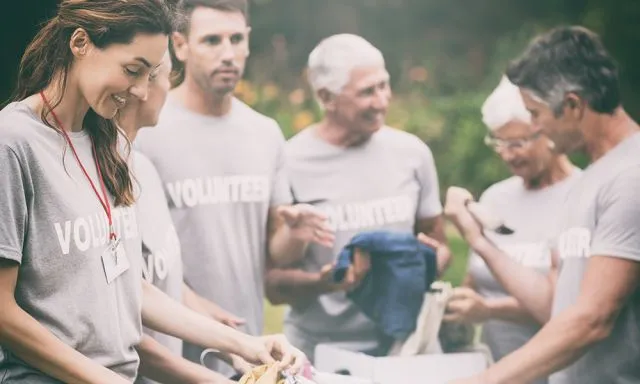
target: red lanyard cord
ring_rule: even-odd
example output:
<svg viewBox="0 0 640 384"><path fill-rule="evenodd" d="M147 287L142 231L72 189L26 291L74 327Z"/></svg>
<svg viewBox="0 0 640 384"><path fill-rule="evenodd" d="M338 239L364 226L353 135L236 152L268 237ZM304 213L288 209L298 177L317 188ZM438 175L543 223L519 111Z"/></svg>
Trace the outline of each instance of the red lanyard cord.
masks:
<svg viewBox="0 0 640 384"><path fill-rule="evenodd" d="M95 163L98 176L103 197L101 197L99 192L81 161L71 140L62 123L58 118L50 104L41 90L40 95L47 108L48 108L55 121L69 145L77 162L90 184L92 188L103 208L107 216L109 227L109 240L116 240L116 235L113 226L111 209L107 195L105 186L96 153L94 142L91 139L92 152Z"/></svg>

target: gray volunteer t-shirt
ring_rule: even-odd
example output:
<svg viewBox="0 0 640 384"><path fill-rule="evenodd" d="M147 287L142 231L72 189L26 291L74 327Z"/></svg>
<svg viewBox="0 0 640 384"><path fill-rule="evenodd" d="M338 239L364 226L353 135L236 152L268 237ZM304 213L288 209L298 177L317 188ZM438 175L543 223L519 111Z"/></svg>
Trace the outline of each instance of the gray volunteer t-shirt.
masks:
<svg viewBox="0 0 640 384"><path fill-rule="evenodd" d="M554 317L576 303L589 259L593 255L621 258L640 263L640 174L640 133L636 133L615 147L587 168L570 192L561 222L563 229L557 243L561 264L556 289L553 308ZM640 287L631 299L621 312L609 337L591 348L575 363L566 369L550 376L550 383L555 384L610 384L640 384ZM602 280L601 285L610 284Z"/></svg>
<svg viewBox="0 0 640 384"><path fill-rule="evenodd" d="M182 302L183 268L178 237L171 219L162 183L153 164L142 154L137 151L132 151L132 168L139 193L136 206L138 214L139 229L142 240L142 273L144 278L176 301ZM159 332L144 328L144 332L154 338L177 356L182 356L182 340ZM153 383L148 379L140 378L138 382Z"/></svg>
<svg viewBox="0 0 640 384"><path fill-rule="evenodd" d="M336 229L336 240L332 250L312 243L300 267L305 271L318 272L325 265L334 262L341 249L359 232L382 229L414 233L415 219L436 217L442 211L436 170L432 154L429 148L415 136L389 127L384 127L362 146L351 148L343 148L332 145L318 137L314 125L299 133L287 142L287 165L291 184L297 199L303 202L321 200L317 206L329 216L330 224ZM353 350L364 350L377 347L374 324L346 297L344 291L320 296L306 306L292 308L285 318L285 334L297 346L313 359L315 346L322 342L336 343Z"/></svg>
<svg viewBox="0 0 640 384"><path fill-rule="evenodd" d="M174 224L178 232L187 283L196 292L234 314L247 320L246 327L242 330L254 335L261 334L263 329L263 287L267 242L267 221L269 207L291 203L290 192L284 169L284 138L278 125L275 121L256 112L239 100L234 99L230 113L222 117L205 116L189 111L170 95L155 128L140 131L135 145L154 163L163 182ZM201 348L185 344L185 357L199 363ZM213 364L212 368L221 369L221 365Z"/></svg>
<svg viewBox="0 0 640 384"><path fill-rule="evenodd" d="M0 258L16 261L20 264L15 296L19 306L63 342L91 359L131 380L135 378L138 365L138 356L134 348L141 336L141 268L140 243L135 208L119 208L112 210L115 230L120 237L131 267L109 284L102 263L102 254L107 249L108 226L105 212L62 135L43 124L26 103L11 103L0 112L0 223ZM9 349L0 346L0 376L2 383L52 383L57 382L18 359ZM95 185L99 185L89 137L85 132L69 133L79 156Z"/></svg>
<svg viewBox="0 0 640 384"><path fill-rule="evenodd" d="M549 240L557 236L557 212L561 210L570 189L579 178L581 170L575 167L569 176L555 184L538 190L530 190L525 188L522 178L514 176L493 185L484 192L480 199L481 203L498 216L503 218L508 226L516 231L510 235L502 235L488 231L484 234L495 244L508 255L523 265L536 269L543 273L548 273L551 263ZM540 326L519 324L496 319L492 319L484 323L482 329L482 340L490 349L494 359L499 360L522 346L539 330ZM480 256L472 251L469 263L469 274L473 279L476 290L482 296L489 299L501 298L510 296L496 279ZM538 382L545 383L546 379Z"/></svg>

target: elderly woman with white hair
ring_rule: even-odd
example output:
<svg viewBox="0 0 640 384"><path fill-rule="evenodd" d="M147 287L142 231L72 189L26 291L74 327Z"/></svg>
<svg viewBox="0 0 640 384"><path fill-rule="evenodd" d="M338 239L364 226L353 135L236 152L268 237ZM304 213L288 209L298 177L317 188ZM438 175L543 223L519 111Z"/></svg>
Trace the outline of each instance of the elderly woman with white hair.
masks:
<svg viewBox="0 0 640 384"><path fill-rule="evenodd" d="M529 113L525 107L518 89L504 76L482 107L483 122L489 130L484 142L495 150L514 175L491 186L482 195L479 201L490 211L501 217L515 233L509 234L500 234L487 231L485 235L499 248L521 264L544 271L550 268L552 259L548 244L555 234L555 214L560 208L569 190L578 178L582 170L573 165L565 155L556 153L552 142L532 127ZM494 359L498 360L525 344L549 318L550 308L534 303L523 305L510 295L501 282L497 280L479 255L472 251L469 263L469 269L464 286L456 289L447 309L445 322L482 323L482 340L490 349ZM543 380L536 383L547 383Z"/></svg>
<svg viewBox="0 0 640 384"><path fill-rule="evenodd" d="M349 34L339 34L324 39L310 54L308 71L310 84L324 113L322 120L308 127L289 140L286 147L287 167L291 185L297 199L313 204L327 214L331 227L336 230L333 248L310 243L304 258L295 269L270 269L267 279L267 296L275 304L290 304L291 309L285 320L285 334L294 345L313 358L315 346L321 343L339 343L343 348L369 352L379 347L375 326L344 293L355 286L367 270L367 256L356 251L355 261L342 284L332 282L332 267L340 251L359 232L374 230L391 230L414 234L424 233L437 240L439 265L442 270L450 253L444 242L442 211L435 163L429 147L414 135L384 125L391 94L388 75L382 53L362 37Z"/></svg>

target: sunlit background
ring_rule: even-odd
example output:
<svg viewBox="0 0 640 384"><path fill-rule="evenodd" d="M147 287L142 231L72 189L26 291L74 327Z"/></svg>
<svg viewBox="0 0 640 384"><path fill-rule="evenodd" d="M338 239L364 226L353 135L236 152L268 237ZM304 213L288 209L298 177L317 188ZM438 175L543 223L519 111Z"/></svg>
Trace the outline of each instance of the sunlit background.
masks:
<svg viewBox="0 0 640 384"><path fill-rule="evenodd" d="M252 0L251 5L251 54L245 78L237 89L238 96L259 111L276 119L287 137L316 120L319 114L304 79L304 69L308 53L322 38L335 33L350 32L362 35L382 50L391 74L394 99L387 121L391 126L415 133L429 144L434 152L442 189L453 184L462 185L477 193L507 175L507 170L490 150L481 143L486 130L480 120L480 107L484 99L497 83L508 60L518 54L534 34L560 24L581 24L601 34L606 45L619 61L624 102L627 109L637 120L640 115L640 0L288 0ZM20 55L42 21L54 12L57 1L8 0L3 2L0 26L3 46L0 97L5 101L11 92ZM446 278L458 283L464 271L466 262L466 248L458 238L450 236L457 257ZM281 310L268 309L267 331L277 331L280 326ZM584 164L583 159L576 159L579 164Z"/></svg>

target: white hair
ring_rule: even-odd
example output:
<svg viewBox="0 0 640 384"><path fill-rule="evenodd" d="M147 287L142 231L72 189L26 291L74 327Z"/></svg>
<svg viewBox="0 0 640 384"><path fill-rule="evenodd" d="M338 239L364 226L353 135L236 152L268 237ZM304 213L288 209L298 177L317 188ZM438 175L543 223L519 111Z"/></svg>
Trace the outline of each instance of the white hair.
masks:
<svg viewBox="0 0 640 384"><path fill-rule="evenodd" d="M525 123L531 123L530 113L526 108L518 87L512 83L506 76L503 76L499 84L485 101L481 109L483 122L491 132L496 130L513 121L519 121Z"/></svg>
<svg viewBox="0 0 640 384"><path fill-rule="evenodd" d="M382 53L374 46L362 37L351 34L337 34L322 40L309 55L308 64L308 82L315 93L323 88L334 94L340 94L345 86L349 82L352 70L357 67L363 66L380 65L384 66L385 62Z"/></svg>

